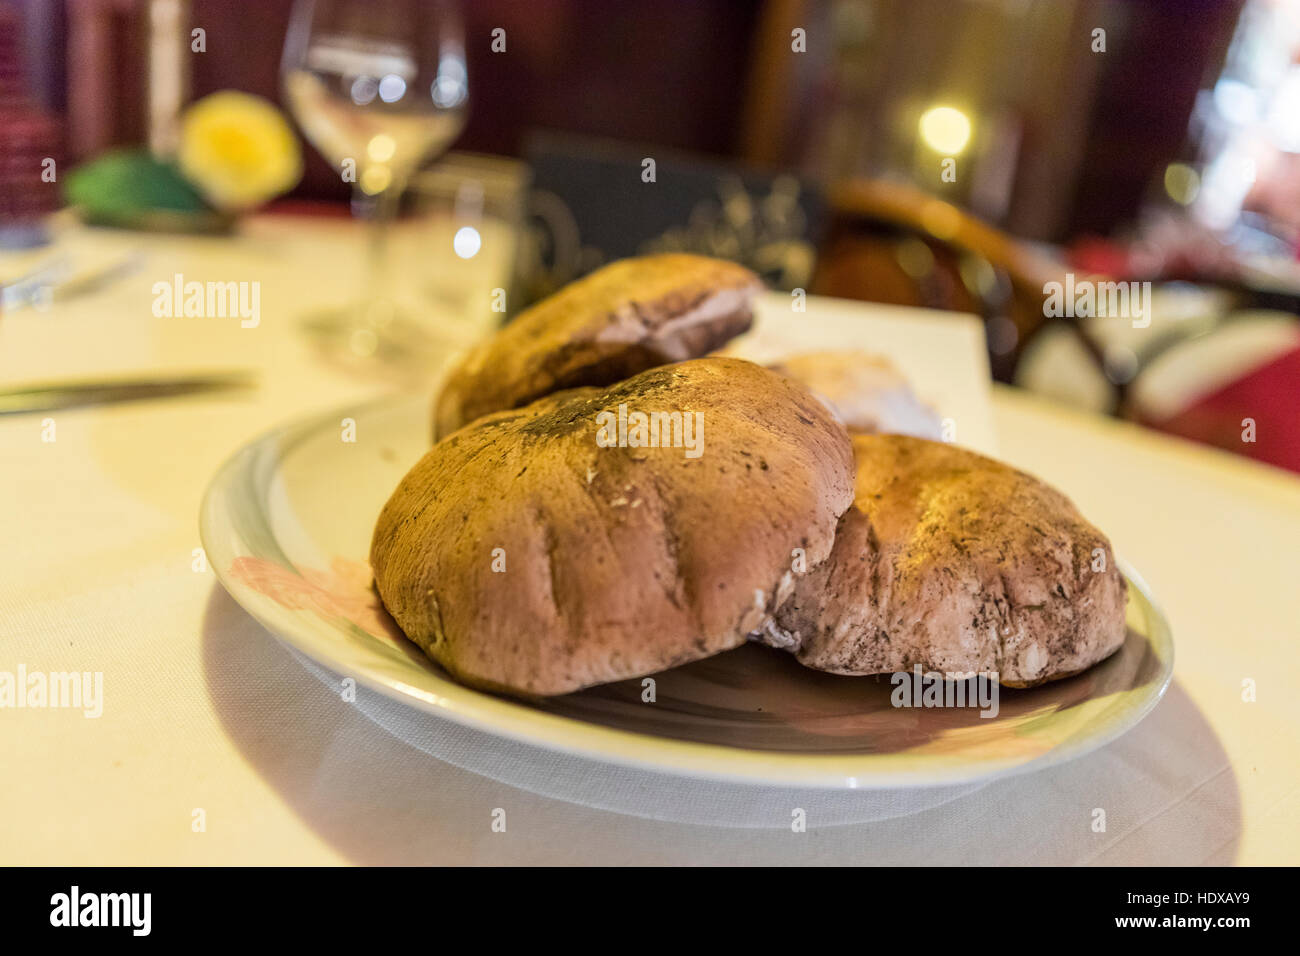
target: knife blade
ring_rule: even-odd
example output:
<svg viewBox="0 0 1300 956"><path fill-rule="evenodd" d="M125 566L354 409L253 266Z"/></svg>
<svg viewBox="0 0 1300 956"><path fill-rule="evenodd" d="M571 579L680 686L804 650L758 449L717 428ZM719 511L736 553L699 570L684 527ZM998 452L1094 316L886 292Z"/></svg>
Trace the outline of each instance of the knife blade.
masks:
<svg viewBox="0 0 1300 956"><path fill-rule="evenodd" d="M158 399L185 395L252 388L256 386L256 375L250 371L230 371L152 378L128 378L113 380L36 383L0 390L0 415L16 414L63 409L82 406Z"/></svg>

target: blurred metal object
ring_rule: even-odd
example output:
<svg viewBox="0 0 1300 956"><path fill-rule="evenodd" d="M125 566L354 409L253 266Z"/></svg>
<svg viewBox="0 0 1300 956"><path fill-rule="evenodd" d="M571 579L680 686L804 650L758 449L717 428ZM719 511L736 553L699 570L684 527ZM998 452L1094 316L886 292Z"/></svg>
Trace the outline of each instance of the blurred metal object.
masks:
<svg viewBox="0 0 1300 956"><path fill-rule="evenodd" d="M0 390L0 415L29 413L92 405L156 399L193 394L253 388L257 383L256 374L249 369L157 378L140 378L103 381L72 381L33 384Z"/></svg>
<svg viewBox="0 0 1300 956"><path fill-rule="evenodd" d="M8 282L0 282L0 315L18 311L25 307L46 309L54 302L100 290L118 279L136 272L144 260L144 252L136 251L101 266L78 270L74 268L68 256L60 255L45 261L36 268Z"/></svg>

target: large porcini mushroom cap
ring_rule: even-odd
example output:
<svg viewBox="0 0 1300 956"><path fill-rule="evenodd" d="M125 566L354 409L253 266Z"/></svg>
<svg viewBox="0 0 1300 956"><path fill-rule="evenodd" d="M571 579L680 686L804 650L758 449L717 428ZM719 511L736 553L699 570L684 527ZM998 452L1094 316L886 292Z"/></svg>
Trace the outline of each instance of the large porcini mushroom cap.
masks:
<svg viewBox="0 0 1300 956"><path fill-rule="evenodd" d="M762 284L749 269L726 261L688 254L661 254L621 260L605 266L524 311L498 333L469 352L449 374L435 405L434 436L439 439L485 414L522 406L554 391L583 386L603 386L619 381L650 368L706 355L748 329L752 321L751 300Z"/></svg>
<svg viewBox="0 0 1300 956"><path fill-rule="evenodd" d="M863 351L842 350L801 353L784 358L770 367L802 383L827 404L849 431L867 434L904 434L939 440L943 431L938 414L918 397L905 377L887 357Z"/></svg>
<svg viewBox="0 0 1300 956"><path fill-rule="evenodd" d="M793 588L792 568L814 567L829 555L838 519L853 500L853 465L849 438L820 402L795 382L742 359L706 358L649 370L606 389L587 388L555 393L527 407L485 416L437 445L407 474L380 514L372 542L371 562L382 600L407 635L460 680L475 685L525 695L550 695L654 672L736 647L766 622ZM631 423L635 413L679 413L693 428L674 448L667 426L653 448L617 445L620 406ZM686 437L700 437L696 415L703 418L699 457L689 456Z"/></svg>
<svg viewBox="0 0 1300 956"><path fill-rule="evenodd" d="M853 436L857 472L855 505L841 520L832 556L797 582L795 591L761 639L794 652L805 666L841 674L874 674L921 669L949 674L995 673L1005 686L1028 686L1076 674L1115 652L1125 640L1127 590L1108 541L1058 490L1009 466L961 448L908 436Z"/></svg>

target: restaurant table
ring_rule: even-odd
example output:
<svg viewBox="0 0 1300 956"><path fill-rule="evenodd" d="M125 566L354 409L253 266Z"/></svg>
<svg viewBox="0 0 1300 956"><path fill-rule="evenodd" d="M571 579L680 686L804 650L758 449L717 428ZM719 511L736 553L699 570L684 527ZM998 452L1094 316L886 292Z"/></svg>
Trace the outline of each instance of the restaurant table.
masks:
<svg viewBox="0 0 1300 956"><path fill-rule="evenodd" d="M102 715L64 709L0 709L0 863L9 864L506 864L914 864L1292 864L1300 862L1300 695L1285 686L1300 649L1300 479L1253 462L995 387L993 409L1001 456L1063 488L1145 578L1171 621L1175 645L1174 680L1165 698L1139 726L1101 749L1063 765L945 794L862 795L870 819L840 824L848 794L836 794L838 818L809 809L807 832L792 832L789 815L742 788L658 777L666 812L623 813L554 797L492 768L514 766L522 748L482 734L467 743L437 718L391 705L425 728L412 735L341 697L238 607L195 556L199 498L220 463L246 440L294 417L374 397L394 384L327 363L294 322L309 306L344 301L359 285L363 248L352 226L266 216L247 221L237 238L150 237L63 227L58 242L81 256L139 251L141 268L84 294L0 317L0 383L143 371L250 368L261 375L256 390L0 417L0 671L90 671L104 674ZM177 273L199 279L261 280L261 317L255 330L228 319L155 317L151 286ZM592 794L634 785L624 773L592 764L583 781ZM423 270L452 272L460 264L426 255ZM699 822L679 822L666 808L688 804ZM497 808L509 814L505 833L491 827ZM451 336L470 337L482 328L469 321Z"/></svg>

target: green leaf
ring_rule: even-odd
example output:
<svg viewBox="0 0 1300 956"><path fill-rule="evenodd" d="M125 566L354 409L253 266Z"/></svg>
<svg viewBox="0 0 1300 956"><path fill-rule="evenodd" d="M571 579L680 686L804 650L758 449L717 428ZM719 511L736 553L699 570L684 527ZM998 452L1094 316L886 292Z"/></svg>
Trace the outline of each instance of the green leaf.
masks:
<svg viewBox="0 0 1300 956"><path fill-rule="evenodd" d="M79 207L88 219L105 220L130 220L152 211L162 210L183 213L205 213L210 209L195 188L170 164L141 151L116 151L92 160L69 173L65 185L65 197L70 204Z"/></svg>

